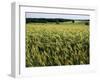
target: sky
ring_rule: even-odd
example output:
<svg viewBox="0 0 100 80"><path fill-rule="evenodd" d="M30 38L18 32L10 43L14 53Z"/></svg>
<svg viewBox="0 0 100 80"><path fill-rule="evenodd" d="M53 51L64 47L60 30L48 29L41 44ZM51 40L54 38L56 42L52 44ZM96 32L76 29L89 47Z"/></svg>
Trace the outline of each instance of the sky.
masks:
<svg viewBox="0 0 100 80"><path fill-rule="evenodd" d="M32 13L28 12L27 14L26 12L26 18L59 18L70 19L74 19L78 20L76 19L85 20L89 20L90 16L88 15L82 15L76 14L78 15L70 14L57 14L43 13Z"/></svg>

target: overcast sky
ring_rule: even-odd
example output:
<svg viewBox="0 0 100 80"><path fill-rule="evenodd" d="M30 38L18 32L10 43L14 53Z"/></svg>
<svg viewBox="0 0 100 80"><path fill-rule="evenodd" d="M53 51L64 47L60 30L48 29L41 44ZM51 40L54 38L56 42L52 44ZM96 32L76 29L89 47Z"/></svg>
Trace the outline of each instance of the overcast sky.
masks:
<svg viewBox="0 0 100 80"><path fill-rule="evenodd" d="M48 14L44 13L26 13L26 18L58 18L71 19L78 19L85 20L89 20L89 15L73 15L71 14L72 15L68 14L64 15L66 14L50 14L46 13Z"/></svg>

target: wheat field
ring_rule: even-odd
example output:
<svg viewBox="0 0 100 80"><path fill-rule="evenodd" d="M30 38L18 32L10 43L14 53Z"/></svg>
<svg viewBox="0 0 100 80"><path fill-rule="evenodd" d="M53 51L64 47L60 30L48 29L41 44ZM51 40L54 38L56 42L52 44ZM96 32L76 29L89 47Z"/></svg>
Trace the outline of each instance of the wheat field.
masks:
<svg viewBox="0 0 100 80"><path fill-rule="evenodd" d="M89 25L85 25L84 23L67 23L65 22L63 23L58 24L54 23L30 23L26 24L26 47L25 45L26 51L26 67L30 67L47 66L53 66L70 65L80 65L89 64L90 59L89 48Z"/></svg>

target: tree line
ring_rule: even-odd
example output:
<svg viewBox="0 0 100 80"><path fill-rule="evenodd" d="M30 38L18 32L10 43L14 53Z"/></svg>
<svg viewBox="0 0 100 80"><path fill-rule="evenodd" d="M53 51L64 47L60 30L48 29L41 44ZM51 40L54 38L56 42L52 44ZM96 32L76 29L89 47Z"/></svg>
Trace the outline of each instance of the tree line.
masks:
<svg viewBox="0 0 100 80"><path fill-rule="evenodd" d="M75 21L84 21L86 25L89 25L89 20L78 20L68 19L56 18L26 18L26 23L46 23L50 22L58 24L62 22L67 22L72 21L70 22L75 23Z"/></svg>

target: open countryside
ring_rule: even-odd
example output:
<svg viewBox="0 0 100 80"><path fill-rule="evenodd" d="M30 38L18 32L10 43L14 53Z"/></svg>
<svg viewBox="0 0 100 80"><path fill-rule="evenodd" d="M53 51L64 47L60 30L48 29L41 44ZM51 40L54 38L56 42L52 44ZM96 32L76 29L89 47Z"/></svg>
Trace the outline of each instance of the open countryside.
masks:
<svg viewBox="0 0 100 80"><path fill-rule="evenodd" d="M26 21L26 55L26 67L51 66L71 65L80 65L89 64L90 55L89 52L89 20L77 20L59 19L44 19L38 18L33 19L27 18Z"/></svg>

